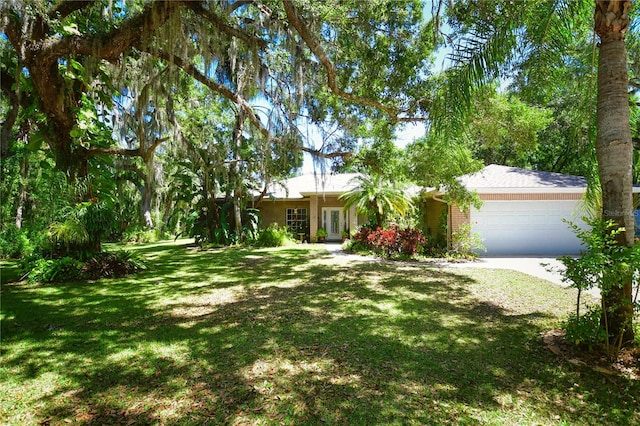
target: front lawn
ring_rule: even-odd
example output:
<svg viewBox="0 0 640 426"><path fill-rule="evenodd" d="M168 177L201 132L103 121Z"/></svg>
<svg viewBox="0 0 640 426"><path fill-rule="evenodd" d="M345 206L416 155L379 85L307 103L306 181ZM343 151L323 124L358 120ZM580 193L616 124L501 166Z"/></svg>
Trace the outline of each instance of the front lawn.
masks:
<svg viewBox="0 0 640 426"><path fill-rule="evenodd" d="M6 284L12 270L9 263L2 264L2 357L0 367L0 419L7 424L360 424L640 424L640 382L560 360L542 346L540 334L556 326L573 307L575 293L513 271L429 268L419 264L360 261L333 257L320 246L308 245L277 249L232 249L199 251L177 242L136 247L148 260L148 271L129 278L54 285Z"/></svg>

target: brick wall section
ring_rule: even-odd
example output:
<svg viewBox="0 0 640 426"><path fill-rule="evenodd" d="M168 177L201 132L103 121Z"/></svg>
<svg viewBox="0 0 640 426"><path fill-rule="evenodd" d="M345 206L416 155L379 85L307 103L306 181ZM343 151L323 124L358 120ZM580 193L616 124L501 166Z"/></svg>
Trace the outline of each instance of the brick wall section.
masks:
<svg viewBox="0 0 640 426"><path fill-rule="evenodd" d="M452 232L458 231L461 225L470 224L470 217L469 213L461 210L456 205L452 205L449 210L449 218L448 235L448 239L449 245L451 244Z"/></svg>

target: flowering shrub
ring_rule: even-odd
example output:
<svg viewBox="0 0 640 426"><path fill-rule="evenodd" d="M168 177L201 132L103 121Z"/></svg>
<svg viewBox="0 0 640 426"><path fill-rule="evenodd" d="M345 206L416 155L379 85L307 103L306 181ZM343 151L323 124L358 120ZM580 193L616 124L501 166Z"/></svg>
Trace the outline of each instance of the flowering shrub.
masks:
<svg viewBox="0 0 640 426"><path fill-rule="evenodd" d="M361 228L352 238L354 250L369 250L375 253L389 257L400 255L412 256L418 254L428 241L426 239L418 229L412 228L401 229L396 225L392 225L386 229L378 227L374 229L366 227Z"/></svg>

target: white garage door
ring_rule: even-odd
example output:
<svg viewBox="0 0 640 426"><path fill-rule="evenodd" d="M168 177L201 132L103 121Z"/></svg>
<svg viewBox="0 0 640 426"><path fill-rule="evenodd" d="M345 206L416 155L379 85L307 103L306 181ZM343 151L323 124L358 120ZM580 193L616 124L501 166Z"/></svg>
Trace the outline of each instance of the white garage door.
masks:
<svg viewBox="0 0 640 426"><path fill-rule="evenodd" d="M485 201L480 210L472 209L470 218L473 231L479 234L487 250L486 255L547 255L578 254L581 248L581 242L563 220L565 218L584 227L584 222L575 218L575 211L580 201Z"/></svg>

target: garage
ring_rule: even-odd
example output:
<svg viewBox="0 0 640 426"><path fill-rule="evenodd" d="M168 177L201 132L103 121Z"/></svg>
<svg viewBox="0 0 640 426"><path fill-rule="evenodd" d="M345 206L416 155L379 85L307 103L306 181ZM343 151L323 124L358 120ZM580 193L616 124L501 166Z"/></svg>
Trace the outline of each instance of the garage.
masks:
<svg viewBox="0 0 640 426"><path fill-rule="evenodd" d="M586 226L583 221L575 217L580 200L547 200L521 201L485 201L480 209L472 209L470 213L470 222L472 231L478 234L487 250L485 255L546 255L578 254L581 248L581 242L563 219L570 220L582 227Z"/></svg>

